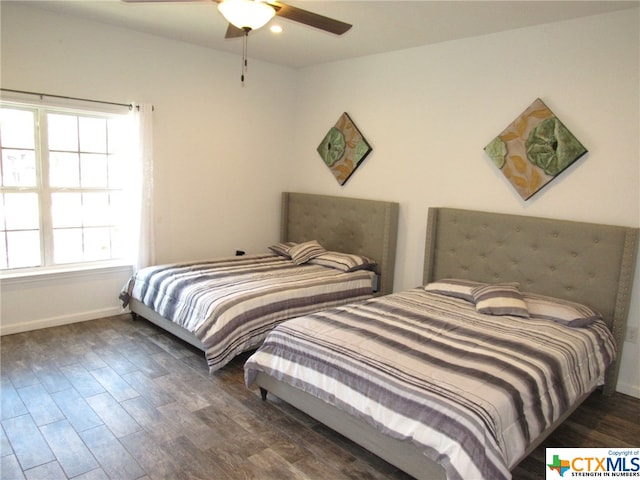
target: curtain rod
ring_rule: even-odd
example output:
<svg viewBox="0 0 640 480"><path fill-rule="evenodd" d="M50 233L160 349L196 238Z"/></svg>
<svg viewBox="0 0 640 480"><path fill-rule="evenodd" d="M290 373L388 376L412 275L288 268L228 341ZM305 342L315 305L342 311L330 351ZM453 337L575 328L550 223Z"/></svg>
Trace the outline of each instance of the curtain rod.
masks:
<svg viewBox="0 0 640 480"><path fill-rule="evenodd" d="M51 94L10 89L0 88L1 92L2 91L21 94L34 95L38 96L42 99L44 97L58 98L60 99L75 100L96 103L119 106L126 107L133 109L133 104L127 104L112 102L89 99ZM136 108L140 108L137 105Z"/></svg>

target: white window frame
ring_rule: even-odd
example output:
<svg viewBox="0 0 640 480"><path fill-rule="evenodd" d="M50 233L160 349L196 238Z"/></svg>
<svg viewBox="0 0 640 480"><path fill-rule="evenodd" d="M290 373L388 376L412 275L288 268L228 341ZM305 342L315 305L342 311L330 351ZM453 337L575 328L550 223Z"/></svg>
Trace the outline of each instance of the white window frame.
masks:
<svg viewBox="0 0 640 480"><path fill-rule="evenodd" d="M28 277L36 275L47 275L68 272L110 268L131 265L130 246L125 246L120 257L101 260L92 260L69 263L54 263L53 254L53 232L51 210L51 203L52 193L70 190L50 186L48 179L48 144L46 124L46 117L48 113L70 114L80 116L103 118L120 118L124 120L128 115L129 109L125 107L106 105L102 108L96 108L94 104L90 108L74 105L69 106L55 102L30 102L1 99L0 104L2 108L20 109L32 111L35 115L36 187L8 187L0 186L1 192L26 192L33 191L39 193L40 235L41 265L30 267L6 268L0 269L0 278L6 279L11 278ZM98 188L89 188L79 187L77 191L82 192L118 191L123 189ZM121 215L122 225L118 224L124 231L129 225L125 215ZM126 232L122 233L125 238L130 237Z"/></svg>

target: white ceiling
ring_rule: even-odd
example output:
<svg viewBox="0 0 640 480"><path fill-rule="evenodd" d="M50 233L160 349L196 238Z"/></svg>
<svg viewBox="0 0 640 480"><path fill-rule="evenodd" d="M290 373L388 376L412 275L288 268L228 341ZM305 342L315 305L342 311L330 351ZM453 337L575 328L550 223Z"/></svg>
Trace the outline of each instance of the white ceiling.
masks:
<svg viewBox="0 0 640 480"><path fill-rule="evenodd" d="M436 1L426 0L401 1L365 0L333 0L329 1L293 0L288 4L353 24L353 29L340 37L284 19L275 18L270 22L280 24L284 30L281 34L270 33L268 26L249 34L248 57L295 68L463 38L631 8L638 8L640 1L522 0L503 1L463 0ZM217 50L242 54L242 38L223 39L227 26L213 0L196 0L192 2L126 3L116 0L47 0L27 2L32 6L187 42Z"/></svg>

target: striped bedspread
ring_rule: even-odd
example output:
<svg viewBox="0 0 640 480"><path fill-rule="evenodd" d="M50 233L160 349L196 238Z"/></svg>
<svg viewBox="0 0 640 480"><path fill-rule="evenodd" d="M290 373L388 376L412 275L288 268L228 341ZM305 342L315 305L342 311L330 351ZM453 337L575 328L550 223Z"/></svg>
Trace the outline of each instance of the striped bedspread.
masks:
<svg viewBox="0 0 640 480"><path fill-rule="evenodd" d="M478 314L472 303L436 294L418 288L359 303L328 310L285 322L272 331L261 347L245 364L245 382L250 387L258 371L303 390L363 420L392 437L413 442L431 459L443 466L449 479L508 479L512 468L530 443L580 396L603 382L605 370L615 356L613 338L601 320L587 328L571 328L546 320Z"/></svg>
<svg viewBox="0 0 640 480"><path fill-rule="evenodd" d="M126 306L130 297L140 301L161 315L193 333L205 346L205 355L211 372L224 366L239 353L256 348L275 325L286 319L351 302L371 298L374 273L366 270L348 272L317 265L297 265L289 260L271 253L222 258L206 262L154 266L139 270L124 287L121 297Z"/></svg>

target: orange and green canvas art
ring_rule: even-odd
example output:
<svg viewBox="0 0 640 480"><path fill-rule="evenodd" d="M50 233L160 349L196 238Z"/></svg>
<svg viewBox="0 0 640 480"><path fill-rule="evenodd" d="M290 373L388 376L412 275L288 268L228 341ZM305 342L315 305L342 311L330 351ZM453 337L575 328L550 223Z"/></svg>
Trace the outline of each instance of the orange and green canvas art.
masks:
<svg viewBox="0 0 640 480"><path fill-rule="evenodd" d="M329 130L320 144L317 148L317 151L340 185L344 185L358 167L365 159L372 149L371 147L346 112L339 117L335 125Z"/></svg>
<svg viewBox="0 0 640 480"><path fill-rule="evenodd" d="M500 134L485 147L485 151L523 199L527 200L587 152L588 151L542 101L538 98Z"/></svg>

